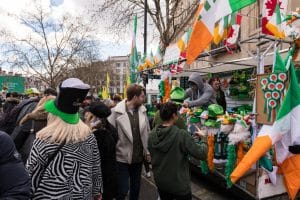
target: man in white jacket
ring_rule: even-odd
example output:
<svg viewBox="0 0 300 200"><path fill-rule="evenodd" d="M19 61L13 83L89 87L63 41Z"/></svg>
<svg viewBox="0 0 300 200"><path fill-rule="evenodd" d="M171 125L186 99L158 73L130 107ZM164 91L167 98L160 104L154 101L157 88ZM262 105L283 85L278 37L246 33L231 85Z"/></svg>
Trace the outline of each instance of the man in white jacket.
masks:
<svg viewBox="0 0 300 200"><path fill-rule="evenodd" d="M147 147L148 134L150 129L145 107L143 105L145 98L145 90L141 85L133 84L128 86L126 93L127 93L127 99L125 99L119 103L112 109L112 113L107 120L118 130L118 141L116 147L116 153L118 176L118 193L117 200L124 200L129 190L130 190L129 200L138 200L139 198L140 183L143 160L145 156L150 159L149 153ZM129 180L130 181L130 189L129 187Z"/></svg>

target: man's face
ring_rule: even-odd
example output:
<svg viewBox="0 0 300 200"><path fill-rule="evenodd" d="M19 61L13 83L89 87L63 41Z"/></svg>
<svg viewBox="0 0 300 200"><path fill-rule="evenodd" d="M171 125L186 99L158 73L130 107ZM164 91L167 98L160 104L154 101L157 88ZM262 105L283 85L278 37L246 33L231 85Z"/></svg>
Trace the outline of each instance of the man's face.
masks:
<svg viewBox="0 0 300 200"><path fill-rule="evenodd" d="M134 96L134 104L136 108L142 105L145 101L145 94L142 90L142 93L138 96Z"/></svg>
<svg viewBox="0 0 300 200"><path fill-rule="evenodd" d="M193 90L197 90L198 88L196 84L192 82L189 82L189 87Z"/></svg>

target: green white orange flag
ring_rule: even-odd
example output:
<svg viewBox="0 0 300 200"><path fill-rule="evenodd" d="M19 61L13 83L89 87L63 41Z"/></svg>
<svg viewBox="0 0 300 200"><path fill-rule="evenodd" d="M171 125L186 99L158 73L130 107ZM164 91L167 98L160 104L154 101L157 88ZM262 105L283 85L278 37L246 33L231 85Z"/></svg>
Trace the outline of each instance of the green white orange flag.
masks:
<svg viewBox="0 0 300 200"><path fill-rule="evenodd" d="M300 89L293 64L291 61L290 72L290 81L288 91L281 106L271 130L257 137L252 146L243 159L231 174L231 181L234 183L247 172L250 167L274 145L275 145L277 163L281 170L284 178L285 183L290 199L295 199L297 193L300 188L300 139L300 125L299 121L300 117Z"/></svg>
<svg viewBox="0 0 300 200"><path fill-rule="evenodd" d="M279 38L283 38L284 36L284 32L283 32L287 27L284 22L283 24L281 15L285 15L287 10L288 0L264 0L263 2L262 17L262 33L275 36L275 37Z"/></svg>
<svg viewBox="0 0 300 200"><path fill-rule="evenodd" d="M196 13L196 17L190 39L187 49L187 61L190 65L200 54L210 44L213 39L215 23L223 17L228 15L245 7L257 1L255 0L202 0L199 5L198 9Z"/></svg>
<svg viewBox="0 0 300 200"><path fill-rule="evenodd" d="M153 60L154 58L154 63L157 64L162 60L162 56L161 51L159 45L156 52L156 55L155 53Z"/></svg>
<svg viewBox="0 0 300 200"><path fill-rule="evenodd" d="M147 68L150 68L154 66L155 65L153 56L152 49L150 53L150 54L146 56L145 60L144 61Z"/></svg>
<svg viewBox="0 0 300 200"><path fill-rule="evenodd" d="M285 72L286 70L284 62L282 59L282 58L277 48L276 48L274 56L274 60L272 73L273 72L277 73L280 72Z"/></svg>
<svg viewBox="0 0 300 200"><path fill-rule="evenodd" d="M190 27L183 35L179 40L177 43L178 47L180 50L180 52L184 52L185 51L189 41L191 32L192 30Z"/></svg>
<svg viewBox="0 0 300 200"><path fill-rule="evenodd" d="M266 25L266 28L277 38L281 38L282 40L285 36L284 30L282 29L281 25L283 20L281 14L280 7L279 3L276 3L275 9L271 18Z"/></svg>
<svg viewBox="0 0 300 200"><path fill-rule="evenodd" d="M136 39L137 23L137 15L136 17L135 15L134 20L133 34L132 43L130 57L130 79L131 83L134 83L136 80L135 74L136 74L138 63L138 55L136 45Z"/></svg>

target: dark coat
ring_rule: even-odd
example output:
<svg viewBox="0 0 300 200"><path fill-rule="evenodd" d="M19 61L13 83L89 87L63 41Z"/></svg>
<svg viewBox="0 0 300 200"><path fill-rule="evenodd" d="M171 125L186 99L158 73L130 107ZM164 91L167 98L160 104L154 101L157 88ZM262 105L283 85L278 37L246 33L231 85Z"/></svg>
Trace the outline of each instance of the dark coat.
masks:
<svg viewBox="0 0 300 200"><path fill-rule="evenodd" d="M107 122L106 126L102 128L99 128L93 132L97 141L97 144L99 149L101 161L101 165L103 185L103 198L104 200L108 200L113 198L116 197L117 191L117 178L116 173L117 175L116 160L116 146L118 138L117 134L117 130L108 122Z"/></svg>
<svg viewBox="0 0 300 200"><path fill-rule="evenodd" d="M12 134L18 123L25 115L33 110L37 104L39 100L38 98L30 98L32 99L28 99L24 100L16 106L5 116L4 121L1 122L0 126L0 130L5 132L10 135Z"/></svg>
<svg viewBox="0 0 300 200"><path fill-rule="evenodd" d="M8 97L5 101L4 105L3 106L3 112L5 113L9 113L13 108L19 104L20 100L16 98L10 97Z"/></svg>
<svg viewBox="0 0 300 200"><path fill-rule="evenodd" d="M35 133L45 126L46 126L47 121L43 121L39 122L34 120L29 120L25 123L23 125L19 125L20 120L27 114L32 112L35 108L38 103L39 99L30 99L25 105L21 107L15 122L15 127L12 132L11 135L15 144L16 148L19 152L21 155L23 162L26 163L26 161L29 155L32 145L33 142L35 138Z"/></svg>
<svg viewBox="0 0 300 200"><path fill-rule="evenodd" d="M18 153L12 140L9 135L3 132L0 132L0 190L0 200L25 200L29 199L30 195L30 189L31 183L28 175Z"/></svg>
<svg viewBox="0 0 300 200"><path fill-rule="evenodd" d="M225 112L227 108L226 100L224 92L220 89L217 93L216 96L216 98L217 104L221 105L223 108Z"/></svg>

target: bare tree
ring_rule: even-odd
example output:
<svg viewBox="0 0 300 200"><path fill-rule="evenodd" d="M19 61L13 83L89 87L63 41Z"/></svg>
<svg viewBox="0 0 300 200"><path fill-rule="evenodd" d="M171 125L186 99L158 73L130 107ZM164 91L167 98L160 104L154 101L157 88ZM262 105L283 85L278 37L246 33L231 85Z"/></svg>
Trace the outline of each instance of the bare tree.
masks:
<svg viewBox="0 0 300 200"><path fill-rule="evenodd" d="M148 0L147 7L147 12L158 34L162 51L179 35L190 22L196 11L199 1L197 0ZM145 6L145 0L104 0L104 3L100 7L98 11L103 16L109 16L111 21L110 27L114 32L119 33L130 23L132 23L133 16L137 14L139 18L143 17Z"/></svg>
<svg viewBox="0 0 300 200"><path fill-rule="evenodd" d="M92 63L98 55L97 46L93 39L93 26L89 23L85 23L82 19L72 17L67 14L60 19L54 19L51 14L52 10L43 8L40 4L36 4L35 11L33 12L25 12L20 16L16 16L21 22L24 25L31 30L31 33L25 36L19 37L5 30L2 30L2 37L5 37L5 42L1 49L6 56L6 61L10 66L19 68L28 74L31 74L43 81L49 86L54 87L64 78L69 74L68 72L79 67L83 61L86 63Z"/></svg>
<svg viewBox="0 0 300 200"><path fill-rule="evenodd" d="M113 71L111 65L109 61L95 61L97 62L87 63L82 63L82 65L77 67L76 70L72 70L68 75L70 76L77 77L86 83L90 84L94 88L94 92L98 93L106 83L106 75L107 71L108 73L112 78L114 76Z"/></svg>

